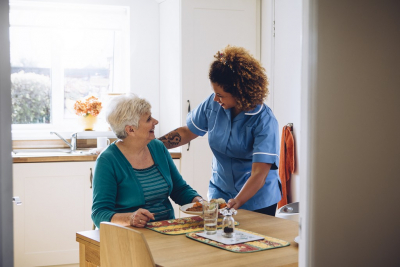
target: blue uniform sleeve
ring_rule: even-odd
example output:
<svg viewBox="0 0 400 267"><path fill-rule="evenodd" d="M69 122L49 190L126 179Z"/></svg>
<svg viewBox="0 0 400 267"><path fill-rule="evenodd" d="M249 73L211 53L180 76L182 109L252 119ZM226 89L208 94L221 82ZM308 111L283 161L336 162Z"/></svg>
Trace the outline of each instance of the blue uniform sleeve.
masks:
<svg viewBox="0 0 400 267"><path fill-rule="evenodd" d="M279 166L279 138L278 123L275 117L267 112L266 111L266 115L262 117L260 121L256 127L254 131L255 138L253 148L253 162L260 162L272 164L271 170L276 170Z"/></svg>
<svg viewBox="0 0 400 267"><path fill-rule="evenodd" d="M187 116L186 123L190 131L197 135L202 136L204 136L208 131L208 122L209 116L212 111L210 105L211 102L212 104L214 94L211 94L207 99L203 101L200 105L190 112Z"/></svg>

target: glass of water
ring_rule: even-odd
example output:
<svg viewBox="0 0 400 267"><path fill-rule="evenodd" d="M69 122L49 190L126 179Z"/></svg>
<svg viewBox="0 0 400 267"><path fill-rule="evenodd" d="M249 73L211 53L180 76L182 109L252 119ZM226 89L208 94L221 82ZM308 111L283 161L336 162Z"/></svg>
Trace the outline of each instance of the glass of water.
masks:
<svg viewBox="0 0 400 267"><path fill-rule="evenodd" d="M207 235L211 235L216 234L217 230L218 209L218 203L212 203L205 201L202 202L203 208L204 230Z"/></svg>

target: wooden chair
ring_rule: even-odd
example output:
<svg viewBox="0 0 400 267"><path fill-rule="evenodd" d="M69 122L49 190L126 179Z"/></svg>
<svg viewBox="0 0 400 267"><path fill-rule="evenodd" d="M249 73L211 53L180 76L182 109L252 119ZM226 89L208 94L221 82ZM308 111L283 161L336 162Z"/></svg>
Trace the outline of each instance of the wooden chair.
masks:
<svg viewBox="0 0 400 267"><path fill-rule="evenodd" d="M142 233L133 229L108 222L102 222L100 226L100 257L101 267L131 267L138 266L142 267L153 266L157 266L154 261L146 240Z"/></svg>

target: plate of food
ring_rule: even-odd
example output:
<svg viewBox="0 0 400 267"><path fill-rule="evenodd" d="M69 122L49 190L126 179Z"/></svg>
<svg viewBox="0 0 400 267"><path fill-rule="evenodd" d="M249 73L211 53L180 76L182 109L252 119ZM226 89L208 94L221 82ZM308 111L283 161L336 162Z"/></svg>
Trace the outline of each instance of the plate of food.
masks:
<svg viewBox="0 0 400 267"><path fill-rule="evenodd" d="M197 202L193 203L189 203L180 207L180 210L185 213L188 214L201 216L202 214L202 206L201 202ZM213 199L209 202L214 203L218 203L219 206L219 210L224 208L227 206L225 200L221 198L217 199Z"/></svg>

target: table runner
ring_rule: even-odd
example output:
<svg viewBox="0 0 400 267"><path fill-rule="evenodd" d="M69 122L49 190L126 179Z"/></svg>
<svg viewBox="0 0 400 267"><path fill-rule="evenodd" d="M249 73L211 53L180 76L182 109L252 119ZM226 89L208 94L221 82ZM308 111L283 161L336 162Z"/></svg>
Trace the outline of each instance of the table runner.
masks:
<svg viewBox="0 0 400 267"><path fill-rule="evenodd" d="M187 237L194 240L213 246L233 252L240 253L245 253L261 251L271 249L289 246L290 244L289 242L275 238L267 236L246 230L240 229L241 231L264 237L263 240L252 241L233 245L226 245L216 241L212 240L196 235L196 232L187 233L186 236Z"/></svg>
<svg viewBox="0 0 400 267"><path fill-rule="evenodd" d="M145 228L158 232L165 234L172 235L179 235L188 233L193 232L203 231L204 225L203 218L200 216L196 216L192 217L187 217L169 220L159 221L148 223ZM217 224L217 228L222 228L222 218L218 218ZM234 225L240 225L236 220Z"/></svg>

